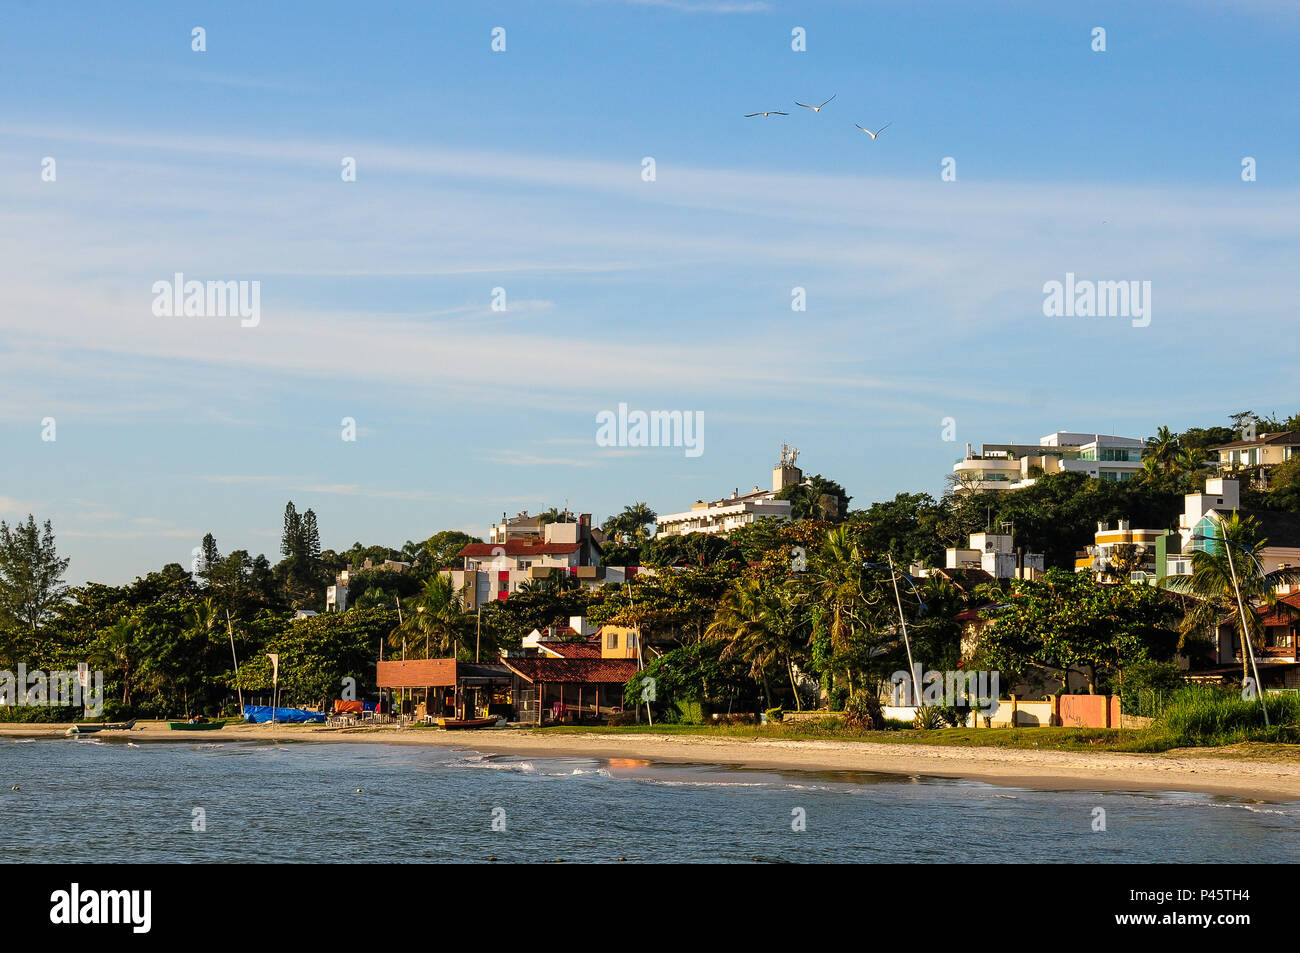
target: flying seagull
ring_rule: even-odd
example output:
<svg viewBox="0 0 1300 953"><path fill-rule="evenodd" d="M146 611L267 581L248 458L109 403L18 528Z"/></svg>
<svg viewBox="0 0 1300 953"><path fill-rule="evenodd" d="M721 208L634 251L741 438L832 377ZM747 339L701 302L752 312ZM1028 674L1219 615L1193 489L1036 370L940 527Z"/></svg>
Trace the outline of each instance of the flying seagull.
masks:
<svg viewBox="0 0 1300 953"><path fill-rule="evenodd" d="M855 123L856 128L857 128L871 136L874 141L883 130L893 123L891 122L887 123L874 132Z"/></svg>
<svg viewBox="0 0 1300 953"><path fill-rule="evenodd" d="M831 101L835 98L835 94L832 97L821 104L817 106L810 105L801 103L796 101L796 105L813 110L814 112L818 112Z"/></svg>
<svg viewBox="0 0 1300 953"><path fill-rule="evenodd" d="M745 114L745 118L750 118L758 116L767 117L771 115L779 115L784 116L789 114L781 111L771 110L773 111L765 111L749 114Z"/></svg>

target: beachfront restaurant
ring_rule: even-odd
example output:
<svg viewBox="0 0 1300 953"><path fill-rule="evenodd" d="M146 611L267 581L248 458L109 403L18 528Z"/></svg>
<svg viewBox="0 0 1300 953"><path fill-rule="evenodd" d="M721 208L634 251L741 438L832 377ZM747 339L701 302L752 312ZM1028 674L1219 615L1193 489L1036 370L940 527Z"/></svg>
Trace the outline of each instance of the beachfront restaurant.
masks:
<svg viewBox="0 0 1300 953"><path fill-rule="evenodd" d="M442 718L462 720L497 716L514 719L515 713L511 694L514 676L504 665L461 662L454 659L414 659L377 662L377 686L393 699L393 710L408 719L430 722Z"/></svg>
<svg viewBox="0 0 1300 953"><path fill-rule="evenodd" d="M569 723L600 718L623 710L625 685L638 669L634 659L591 658L503 657L504 664L514 676L513 695L518 721L528 723Z"/></svg>

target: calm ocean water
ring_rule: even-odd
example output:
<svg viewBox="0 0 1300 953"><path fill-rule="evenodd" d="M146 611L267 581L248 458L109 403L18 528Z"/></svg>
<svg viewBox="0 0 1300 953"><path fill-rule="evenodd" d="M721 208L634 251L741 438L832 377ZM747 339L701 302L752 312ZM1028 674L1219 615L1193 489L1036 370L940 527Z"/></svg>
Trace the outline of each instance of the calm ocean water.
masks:
<svg viewBox="0 0 1300 953"><path fill-rule="evenodd" d="M535 861L724 862L1177 862L1294 861L1300 857L1300 803L1266 803L1194 793L1053 792L997 787L973 781L909 778L862 773L758 771L712 765L669 765L587 759L486 756L467 749L367 744L244 742L142 743L60 740L0 741L0 862L233 862ZM1105 809L1106 831L1092 831L1096 807ZM202 809L206 831L193 831L195 809Z"/></svg>

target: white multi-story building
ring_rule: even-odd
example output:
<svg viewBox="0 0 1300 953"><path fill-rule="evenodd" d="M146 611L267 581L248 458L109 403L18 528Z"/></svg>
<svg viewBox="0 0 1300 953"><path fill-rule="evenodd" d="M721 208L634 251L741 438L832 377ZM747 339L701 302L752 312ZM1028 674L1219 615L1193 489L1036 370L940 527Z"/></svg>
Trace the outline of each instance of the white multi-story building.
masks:
<svg viewBox="0 0 1300 953"><path fill-rule="evenodd" d="M792 503L788 500L777 499L777 494L787 487L803 482L802 471L793 464L799 451L787 448L783 451L781 462L772 470L772 490L764 490L755 484L752 492L742 495L737 488L729 497L710 502L698 501L687 511L659 516L656 521L656 537L704 533L725 536L732 531L767 517L785 521L791 518Z"/></svg>
<svg viewBox="0 0 1300 953"><path fill-rule="evenodd" d="M985 532L970 535L968 548L951 548L946 550L945 568L949 570L982 569L995 579L1030 578L1044 571L1045 560L1043 554L1017 553L1012 535Z"/></svg>
<svg viewBox="0 0 1300 953"><path fill-rule="evenodd" d="M1162 529L1133 529L1129 520L1121 519L1114 530L1105 522L1099 522L1093 543L1075 557L1075 571L1091 571L1099 581L1118 580L1119 572L1127 563L1131 563L1126 580L1118 581L1149 582L1157 578L1157 554L1160 541L1169 531ZM1125 553L1125 547L1135 548Z"/></svg>
<svg viewBox="0 0 1300 953"><path fill-rule="evenodd" d="M1095 479L1125 481L1142 469L1143 440L1119 436L1058 431L1040 438L1039 444L984 444L977 455L967 443L966 456L953 465L954 492L969 492L979 490L1015 490L1033 485L1039 477L1061 472L1082 472Z"/></svg>

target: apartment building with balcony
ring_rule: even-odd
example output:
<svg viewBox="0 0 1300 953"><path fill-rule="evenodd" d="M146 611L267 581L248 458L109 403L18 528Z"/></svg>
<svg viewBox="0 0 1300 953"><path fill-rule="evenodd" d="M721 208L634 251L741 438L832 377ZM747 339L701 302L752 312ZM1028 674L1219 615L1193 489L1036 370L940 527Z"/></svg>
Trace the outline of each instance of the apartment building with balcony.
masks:
<svg viewBox="0 0 1300 953"><path fill-rule="evenodd" d="M1061 472L1081 472L1095 479L1126 481L1142 469L1143 440L1121 436L1058 431L1040 438L1038 444L983 444L978 455L968 443L965 457L954 464L952 477L955 493L984 490L1009 491L1032 486L1040 477Z"/></svg>
<svg viewBox="0 0 1300 953"><path fill-rule="evenodd" d="M803 472L793 464L796 452L785 450L782 455L781 461L772 471L771 491L755 485L751 493L740 494L738 488L729 497L709 502L698 500L688 511L658 516L656 536L686 535L692 533L703 533L725 536L732 531L767 517L785 521L791 518L792 505L790 501L775 498L784 488L803 482Z"/></svg>
<svg viewBox="0 0 1300 953"><path fill-rule="evenodd" d="M1217 454L1220 473L1240 474L1265 489L1269 483L1269 471L1274 467L1300 454L1300 431L1287 431L1278 433L1260 433L1248 439L1244 439L1211 448Z"/></svg>
<svg viewBox="0 0 1300 953"><path fill-rule="evenodd" d="M1121 519L1113 530L1107 522L1098 523L1093 543L1083 551L1076 554L1075 571L1091 571L1099 582L1150 582L1158 577L1158 554L1162 540L1170 531L1163 529L1136 529L1131 527L1130 521Z"/></svg>

